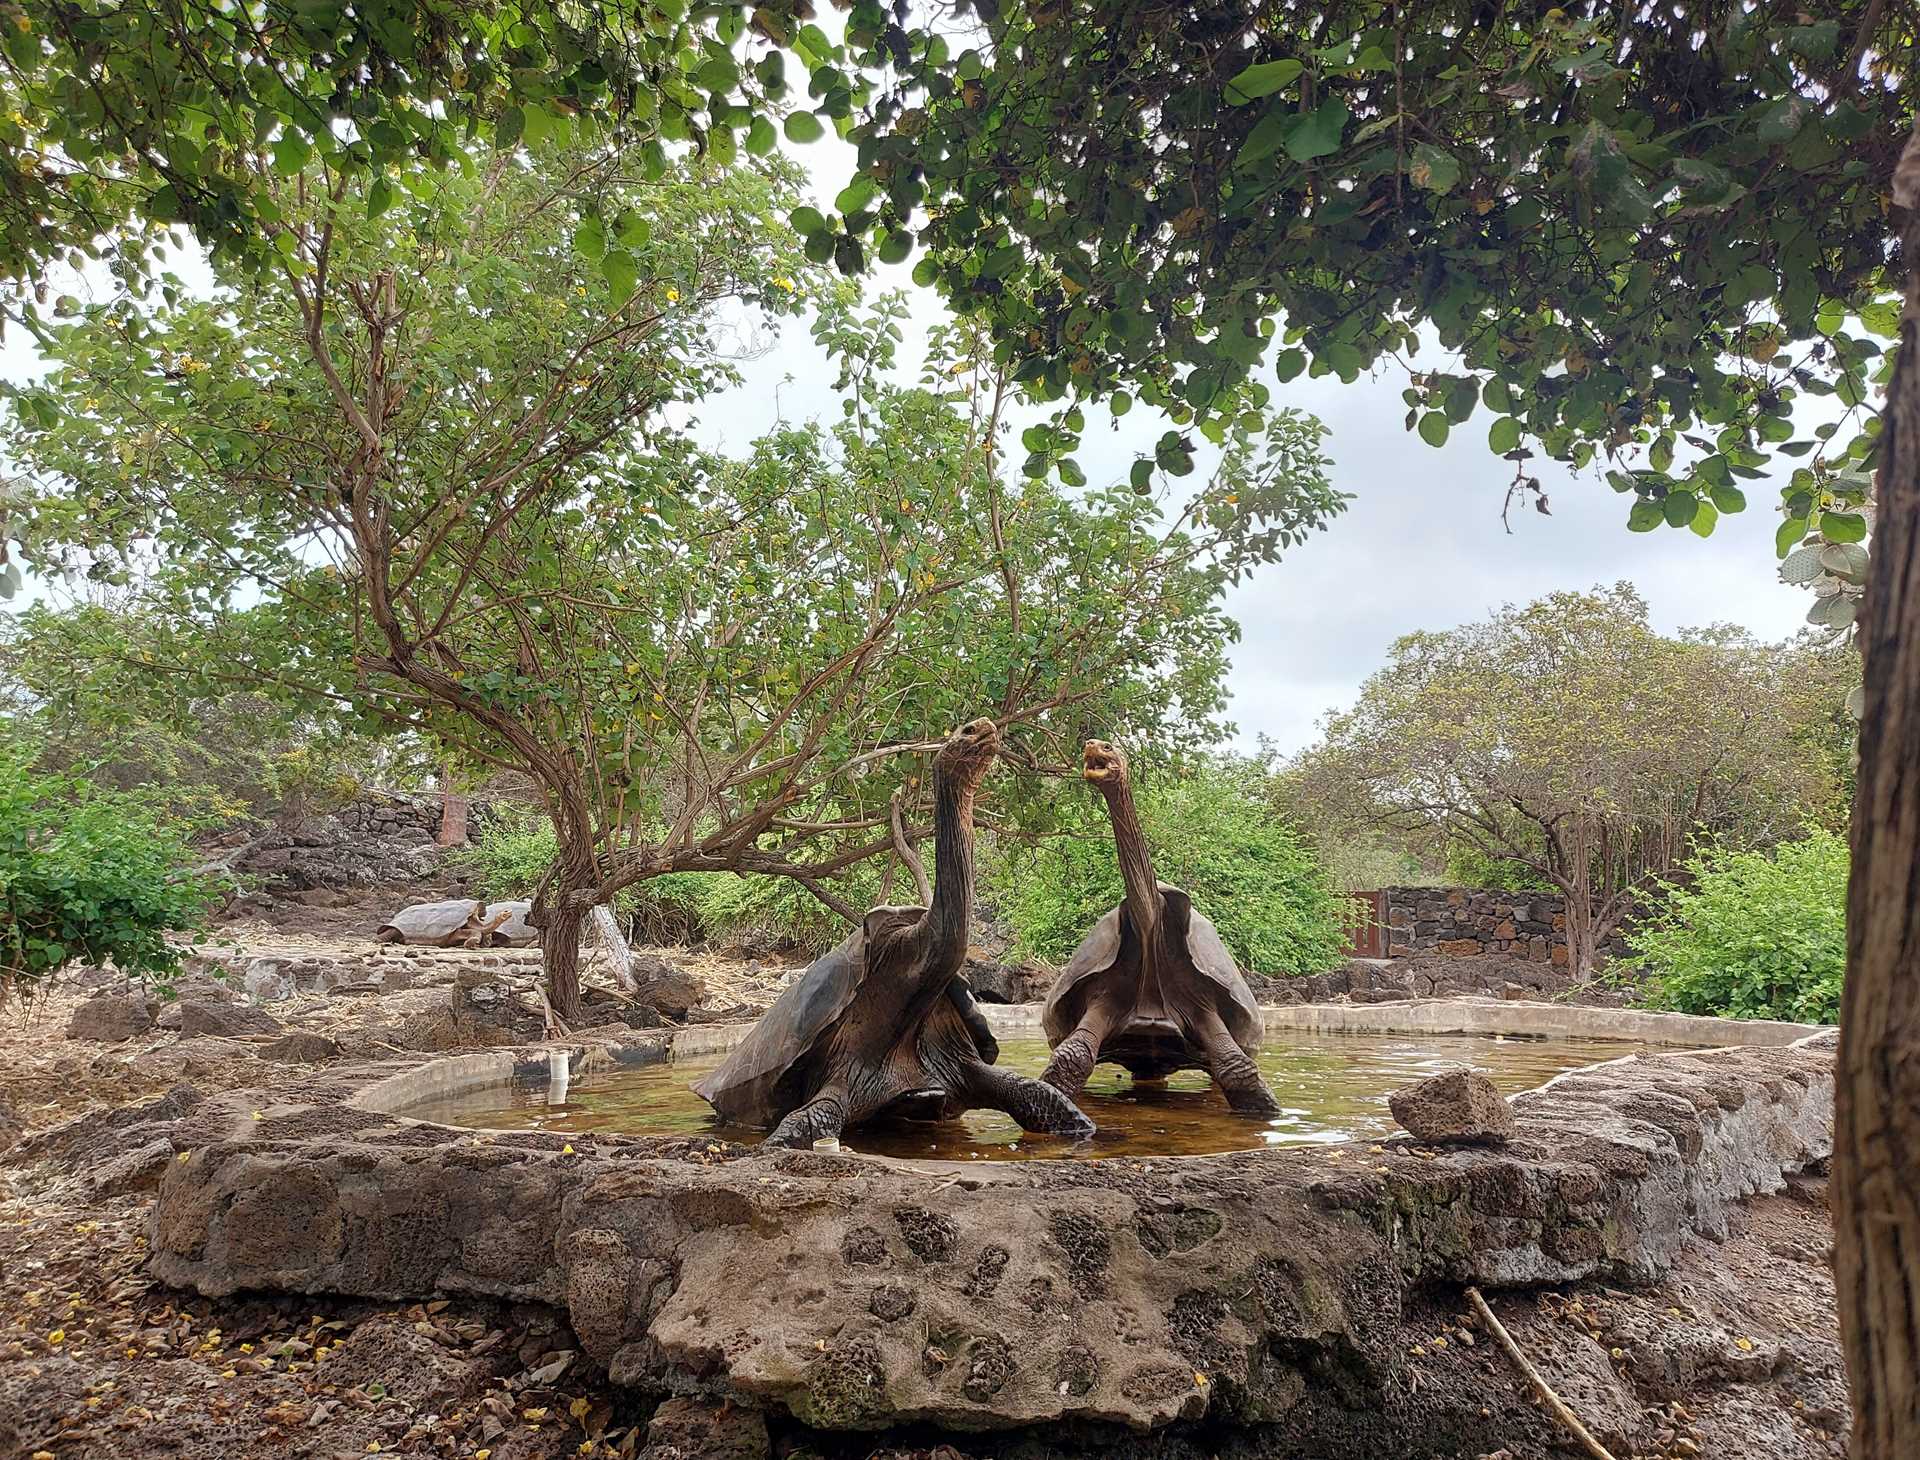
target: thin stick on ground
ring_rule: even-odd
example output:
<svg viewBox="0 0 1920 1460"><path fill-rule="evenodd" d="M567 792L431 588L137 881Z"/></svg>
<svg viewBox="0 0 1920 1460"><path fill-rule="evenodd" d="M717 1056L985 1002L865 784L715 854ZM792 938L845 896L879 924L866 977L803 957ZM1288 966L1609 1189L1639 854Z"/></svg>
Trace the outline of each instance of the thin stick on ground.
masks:
<svg viewBox="0 0 1920 1460"><path fill-rule="evenodd" d="M1500 1322L1476 1287L1468 1286L1465 1291L1475 1310L1512 1361L1525 1377L1536 1395L1595 1460L1615 1460L1610 1451L1597 1440L1553 1390L1538 1370L1522 1352L1508 1331Z"/></svg>

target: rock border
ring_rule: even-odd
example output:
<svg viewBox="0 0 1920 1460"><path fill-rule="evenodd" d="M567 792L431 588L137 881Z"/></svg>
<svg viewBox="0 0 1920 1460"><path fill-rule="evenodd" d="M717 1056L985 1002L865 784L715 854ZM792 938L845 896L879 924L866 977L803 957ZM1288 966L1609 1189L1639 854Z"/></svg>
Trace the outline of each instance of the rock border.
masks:
<svg viewBox="0 0 1920 1460"><path fill-rule="evenodd" d="M816 1429L871 1430L921 1422L970 1431L1076 1421L1149 1429L1178 1420L1302 1423L1329 1404L1349 1417L1382 1411L1405 1377L1397 1323L1419 1288L1466 1281L1489 1287L1656 1278L1694 1235L1723 1236L1734 1204L1828 1158L1832 1125L1832 1034L1755 1029L1770 1045L1637 1055L1571 1072L1514 1099L1515 1137L1502 1149L1420 1147L1410 1140L1100 1162L951 1163L752 1149L693 1139L484 1132L425 1124L379 1108L420 1087L424 1070L398 1062L327 1072L202 1102L181 1122L152 1221L153 1269L163 1280L215 1296L252 1288L410 1299L440 1292L489 1294L564 1307L583 1346L617 1384L782 1410ZM543 1063L559 1045L434 1061L448 1079ZM1484 1006L1510 1019L1543 1019L1503 1000ZM1482 1019L1490 1014L1434 1011L1421 1020Z"/></svg>

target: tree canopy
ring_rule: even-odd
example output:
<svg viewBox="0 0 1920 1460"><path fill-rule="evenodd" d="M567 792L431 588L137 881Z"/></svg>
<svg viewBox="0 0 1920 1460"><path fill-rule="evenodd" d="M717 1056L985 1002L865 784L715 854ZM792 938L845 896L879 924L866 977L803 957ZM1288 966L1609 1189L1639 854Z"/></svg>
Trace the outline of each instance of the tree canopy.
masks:
<svg viewBox="0 0 1920 1460"><path fill-rule="evenodd" d="M1561 592L1455 630L1409 634L1395 643L1387 665L1367 681L1354 708L1329 717L1322 742L1303 756L1294 790L1357 824L1444 836L1496 862L1516 865L1566 895L1569 948L1578 971L1588 971L1601 942L1703 834L1719 833L1748 846L1794 832L1803 807L1824 803L1824 794L1807 788L1831 767L1797 752L1783 657L1733 630L1715 629L1666 638L1650 629L1645 603L1624 584L1588 594Z"/></svg>

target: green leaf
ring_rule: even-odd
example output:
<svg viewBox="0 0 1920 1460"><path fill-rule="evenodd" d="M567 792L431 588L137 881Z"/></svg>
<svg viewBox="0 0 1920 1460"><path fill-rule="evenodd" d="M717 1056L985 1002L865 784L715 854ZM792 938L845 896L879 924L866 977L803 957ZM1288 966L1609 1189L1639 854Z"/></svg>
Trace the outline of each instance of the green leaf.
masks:
<svg viewBox="0 0 1920 1460"><path fill-rule="evenodd" d="M834 205L836 210L844 216L861 211L879 194L878 184L869 176L863 174L858 176L837 194Z"/></svg>
<svg viewBox="0 0 1920 1460"><path fill-rule="evenodd" d="M825 217L821 211L811 206L803 205L792 210L789 215L789 221L795 230L802 235L810 235L821 232L827 226Z"/></svg>
<svg viewBox="0 0 1920 1460"><path fill-rule="evenodd" d="M876 249L876 257L881 263L891 265L903 262L911 253L913 246L913 235L909 229L898 228L888 232L885 239Z"/></svg>
<svg viewBox="0 0 1920 1460"><path fill-rule="evenodd" d="M1307 358L1304 351L1296 347L1280 351L1275 358L1276 376L1281 383L1286 383L1299 376L1306 366Z"/></svg>
<svg viewBox="0 0 1920 1460"><path fill-rule="evenodd" d="M744 145L748 153L755 156L766 156L773 152L777 144L777 135L771 121L765 116L756 115L750 123Z"/></svg>
<svg viewBox="0 0 1920 1460"><path fill-rule="evenodd" d="M819 140L825 135L825 128L818 116L809 111L795 111L787 116L784 125L784 132L787 139L798 144L808 144Z"/></svg>
<svg viewBox="0 0 1920 1460"><path fill-rule="evenodd" d="M1289 58L1248 66L1226 83L1224 96L1229 106L1240 106L1269 95L1288 85L1305 70L1301 62Z"/></svg>
<svg viewBox="0 0 1920 1460"><path fill-rule="evenodd" d="M1777 557L1784 559L1806 536L1808 525L1806 518L1788 517L1777 530L1775 544Z"/></svg>
<svg viewBox="0 0 1920 1460"><path fill-rule="evenodd" d="M616 304L621 304L631 297L637 285L640 270L638 262L633 254L624 249L616 249L606 252L600 263L601 273L609 285Z"/></svg>
<svg viewBox="0 0 1920 1460"><path fill-rule="evenodd" d="M1417 428L1419 436L1430 446L1439 447L1445 444L1450 432L1450 424L1445 414L1438 411L1430 411L1420 417Z"/></svg>
<svg viewBox="0 0 1920 1460"><path fill-rule="evenodd" d="M573 247L590 262L599 262L605 254L607 243L604 223L600 218L591 216L581 219L573 234Z"/></svg>
<svg viewBox="0 0 1920 1460"><path fill-rule="evenodd" d="M502 111L496 123L495 132L495 145L503 149L511 148L519 142L525 132L526 116L522 107L514 105Z"/></svg>
<svg viewBox="0 0 1920 1460"><path fill-rule="evenodd" d="M1664 473L1670 469L1674 455L1673 437L1664 434L1654 440L1649 453L1649 464L1656 471Z"/></svg>
<svg viewBox="0 0 1920 1460"><path fill-rule="evenodd" d="M1629 512L1628 529L1635 532L1649 532L1659 526L1664 519L1659 503L1646 499L1635 501Z"/></svg>
<svg viewBox="0 0 1920 1460"><path fill-rule="evenodd" d="M1698 536L1705 538L1710 536L1719 517L1719 512L1711 502L1697 502L1697 509L1689 524L1690 529Z"/></svg>
<svg viewBox="0 0 1920 1460"><path fill-rule="evenodd" d="M1459 162L1451 153L1427 143L1415 145L1407 174L1415 185L1441 195L1449 192L1460 182L1461 170Z"/></svg>
<svg viewBox="0 0 1920 1460"><path fill-rule="evenodd" d="M1519 422L1511 417L1499 417L1492 422L1488 439L1490 449L1499 454L1504 454L1518 448L1522 439L1522 430Z"/></svg>
<svg viewBox="0 0 1920 1460"><path fill-rule="evenodd" d="M273 167L277 173L288 176L298 174L306 164L312 155L311 145L304 136L289 132L282 135L272 143Z"/></svg>
<svg viewBox="0 0 1920 1460"><path fill-rule="evenodd" d="M1324 101L1311 112L1300 114L1289 127L1285 143L1286 152L1297 162L1307 163L1338 150L1342 134L1350 113L1346 103L1337 96Z"/></svg>
<svg viewBox="0 0 1920 1460"><path fill-rule="evenodd" d="M1661 515L1671 527L1685 527L1694 520L1701 506L1700 500L1693 492L1682 490L1668 493L1659 503Z"/></svg>
<svg viewBox="0 0 1920 1460"><path fill-rule="evenodd" d="M1746 504L1745 494L1739 489L1729 484L1714 484L1708 490L1715 506L1720 512L1732 514L1744 511Z"/></svg>
<svg viewBox="0 0 1920 1460"><path fill-rule="evenodd" d="M395 200L395 190L386 176L383 175L375 178L368 191L366 206L367 218L372 219L380 217L390 208Z"/></svg>
<svg viewBox="0 0 1920 1460"><path fill-rule="evenodd" d="M1084 488L1087 484L1087 478L1077 462L1072 457L1065 457L1058 462L1057 469L1062 483L1072 488Z"/></svg>
<svg viewBox="0 0 1920 1460"><path fill-rule="evenodd" d="M1831 542L1849 544L1862 542L1867 534L1867 524L1864 515L1857 513L1826 511L1821 514L1818 525L1821 533Z"/></svg>
<svg viewBox="0 0 1920 1460"><path fill-rule="evenodd" d="M1862 325L1870 332L1882 338L1896 338L1900 331L1901 308L1896 300L1876 300L1861 308L1859 315Z"/></svg>

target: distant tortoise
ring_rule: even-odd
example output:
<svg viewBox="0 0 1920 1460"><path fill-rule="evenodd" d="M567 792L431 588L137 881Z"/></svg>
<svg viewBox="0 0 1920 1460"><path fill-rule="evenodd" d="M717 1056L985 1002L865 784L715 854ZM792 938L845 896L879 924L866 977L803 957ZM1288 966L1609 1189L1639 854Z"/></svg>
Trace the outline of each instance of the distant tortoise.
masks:
<svg viewBox="0 0 1920 1460"><path fill-rule="evenodd" d="M375 932L376 941L423 946L450 947L465 945L481 929L484 905L473 899L455 899L440 902L416 904L401 909Z"/></svg>
<svg viewBox="0 0 1920 1460"><path fill-rule="evenodd" d="M1135 809L1125 755L1103 741L1086 742L1082 774L1106 798L1125 891L1123 903L1102 917L1076 950L1049 993L1043 1015L1044 1030L1054 1053L1041 1079L1071 1097L1077 1097L1097 1062L1119 1063L1140 1080L1160 1079L1179 1068L1205 1069L1235 1111L1251 1115L1272 1116L1280 1109L1250 1057L1262 1038L1259 1006L1212 922L1194 909L1187 893L1157 881Z"/></svg>
<svg viewBox="0 0 1920 1460"><path fill-rule="evenodd" d="M768 1143L801 1147L887 1113L949 1118L976 1106L1003 1109L1027 1130L1089 1136L1094 1126L1069 1100L1047 1084L993 1067L991 1038L959 974L965 962L973 889L973 798L998 749L998 733L990 720L979 720L954 733L934 760L936 875L931 907L874 907L855 933L804 971L719 1067L691 1087L731 1123L773 1128Z"/></svg>

